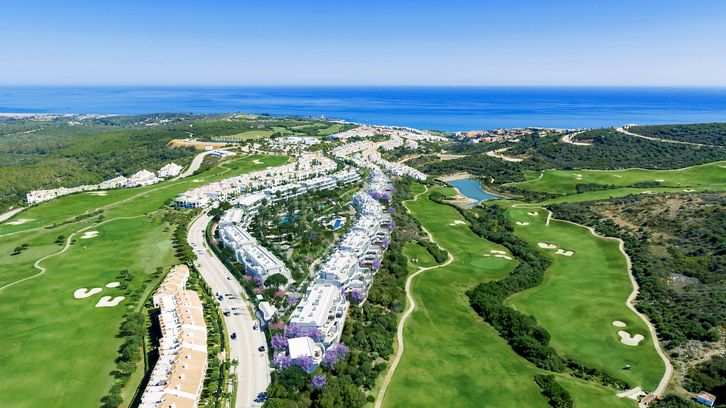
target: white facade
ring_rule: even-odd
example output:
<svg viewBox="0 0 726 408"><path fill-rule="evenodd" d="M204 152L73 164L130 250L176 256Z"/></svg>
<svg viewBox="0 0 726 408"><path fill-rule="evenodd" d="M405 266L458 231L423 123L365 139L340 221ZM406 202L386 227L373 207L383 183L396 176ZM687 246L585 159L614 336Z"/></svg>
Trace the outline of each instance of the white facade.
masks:
<svg viewBox="0 0 726 408"><path fill-rule="evenodd" d="M172 162L162 167L158 172L158 177L171 177L176 176L181 172L182 168L183 167Z"/></svg>
<svg viewBox="0 0 726 408"><path fill-rule="evenodd" d="M308 288L305 296L293 314L290 323L299 325L305 331L310 328L315 327L323 334L324 338L322 342L326 347L340 339L348 307L348 303L341 293L340 287L329 284L317 284Z"/></svg>

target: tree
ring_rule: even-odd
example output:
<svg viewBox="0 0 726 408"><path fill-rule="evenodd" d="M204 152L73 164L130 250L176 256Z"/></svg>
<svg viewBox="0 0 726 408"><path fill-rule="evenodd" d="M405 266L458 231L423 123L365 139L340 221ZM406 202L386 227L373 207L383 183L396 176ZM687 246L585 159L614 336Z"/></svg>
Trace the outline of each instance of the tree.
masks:
<svg viewBox="0 0 726 408"><path fill-rule="evenodd" d="M233 249L230 247L226 246L222 248L221 253L226 257L229 259L231 259L235 258L236 255L234 249Z"/></svg>
<svg viewBox="0 0 726 408"><path fill-rule="evenodd" d="M107 408L116 408L120 406L124 401L122 397L120 395L114 394L104 396L101 400L102 404L103 403L102 407Z"/></svg>
<svg viewBox="0 0 726 408"><path fill-rule="evenodd" d="M20 246L15 248L13 253L18 253L22 252L25 248L24 248Z"/></svg>
<svg viewBox="0 0 726 408"><path fill-rule="evenodd" d="M278 377L280 384L284 386L289 393L293 393L296 389L301 390L305 386L307 377L307 373L302 369L296 365L293 365L281 372Z"/></svg>
<svg viewBox="0 0 726 408"><path fill-rule="evenodd" d="M278 287L284 285L288 283L288 279L283 275L278 273L275 273L266 279L264 283L267 286L271 286Z"/></svg>

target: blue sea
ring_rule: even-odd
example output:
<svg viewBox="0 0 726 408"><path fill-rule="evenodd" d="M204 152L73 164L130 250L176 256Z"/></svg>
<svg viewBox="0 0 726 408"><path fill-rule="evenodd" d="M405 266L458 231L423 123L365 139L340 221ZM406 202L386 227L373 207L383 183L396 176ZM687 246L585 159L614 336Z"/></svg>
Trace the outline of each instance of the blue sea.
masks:
<svg viewBox="0 0 726 408"><path fill-rule="evenodd" d="M599 87L224 87L0 87L0 113L56 113L137 114L165 112L212 113L266 113L278 115L322 116L369 124L407 126L422 129L462 131L534 126L558 128L592 128L618 126L625 124L660 124L726 122L726 88L621 88Z"/></svg>

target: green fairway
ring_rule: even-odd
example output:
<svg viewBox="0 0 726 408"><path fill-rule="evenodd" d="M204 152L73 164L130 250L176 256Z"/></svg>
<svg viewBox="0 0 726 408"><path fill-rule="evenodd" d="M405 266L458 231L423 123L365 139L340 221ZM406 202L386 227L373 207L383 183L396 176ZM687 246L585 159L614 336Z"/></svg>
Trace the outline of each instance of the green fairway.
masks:
<svg viewBox="0 0 726 408"><path fill-rule="evenodd" d="M628 186L638 183L659 181L663 187L670 187L682 191L686 189L694 189L701 192L705 189L718 190L726 190L726 162L717 162L679 170L647 170L635 169L611 171L581 170L546 170L542 178L536 181L529 181L521 183L512 183L507 185L536 191L540 191L555 194L572 194L576 193L575 185L580 184L593 183L622 186ZM525 177L529 180L540 176L534 172L527 172ZM652 189L638 189L638 193Z"/></svg>
<svg viewBox="0 0 726 408"><path fill-rule="evenodd" d="M252 131L245 132L233 135L221 137L221 139L260 139L269 137L274 132L265 130L254 130Z"/></svg>
<svg viewBox="0 0 726 408"><path fill-rule="evenodd" d="M65 246L55 242L60 234L77 241L66 250L39 263L47 270L44 274L0 290L0 311L5 317L0 335L0 375L6 380L0 390L0 403L3 407L98 406L101 397L107 393L114 379L111 375L122 339L116 337L124 314L130 309L138 308L160 278L152 279L149 275L159 266L167 267L176 263L171 241L174 227L162 222L159 210L166 200L192 187L223 178L288 162L287 156L243 156L224 162L222 168L213 168L201 174L180 180L140 188L112 190L101 196L84 193L63 197L34 206L14 218L35 220L21 225L0 224L0 282L0 287L40 273L33 265L38 259L60 252ZM42 227L58 222L74 219L77 215L93 211L103 207L105 221L98 224L98 216L49 229ZM121 280L118 272L126 268L136 277L130 282L128 293L119 288L105 288L106 284ZM93 307L102 296L126 296L124 300L116 307ZM102 292L83 299L74 298L74 291L81 288L103 288ZM131 398L138 384L132 383L124 391L125 399ZM14 248L29 243L29 248L13 256ZM98 231L94 238L81 239L86 231Z"/></svg>
<svg viewBox="0 0 726 408"><path fill-rule="evenodd" d="M413 214L432 235L435 241L454 256L454 261L447 266L426 271L414 278L411 285L411 293L416 303L416 308L407 320L403 329L405 350L383 400L383 407L549 407L548 403L533 380L535 374L543 372L516 354L505 340L478 316L470 306L464 292L481 282L502 279L513 269L516 261L495 257L491 250L506 251L503 247L478 237L470 231L468 224L454 224L462 219L455 209L428 200L429 192L420 196L417 201L406 204ZM571 390L577 406L595 406L634 407L634 402L619 400L611 390L578 380L573 380L563 385ZM407 245L405 254L410 257L416 249ZM424 188L420 185L413 185L413 193L420 193ZM436 189L446 194L452 194L454 189ZM598 392L587 392L594 388Z"/></svg>
<svg viewBox="0 0 726 408"><path fill-rule="evenodd" d="M117 337L123 313L139 304L153 288L156 282L144 282L157 266L167 266L175 263L171 246L171 231L164 233L166 227L143 216L137 219L112 221L90 228L100 233L95 238L81 239L64 253L50 258L40 263L48 271L39 277L19 283L0 292L0 312L4 317L2 334L0 338L0 371L5 381L0 389L0 401L6 407L34 407L65 406L91 407L100 405L100 399L109 389L114 379L110 374L114 369L122 339ZM129 291L144 290L139 294L128 293L120 288L105 288L106 284L121 280L119 274L122 269L129 269L135 276L129 287ZM126 296L124 300L116 307L94 307L102 296ZM74 291L81 288L102 288L102 292L83 299L75 299ZM132 383L126 393L131 395L134 387Z"/></svg>
<svg viewBox="0 0 726 408"><path fill-rule="evenodd" d="M575 360L650 391L655 389L665 370L664 364L654 348L653 340L645 323L626 306L625 302L633 289L627 270L626 259L619 249L618 240L596 237L586 228L562 221L552 220L546 225L547 211L543 209L510 208L505 215L513 221L530 225L515 225L515 233L535 248L539 248L538 243L558 245L556 249L539 249L552 258L553 264L548 268L544 283L537 287L517 294L508 299L507 303L523 313L534 315L540 323L552 336L551 344L558 352ZM640 334L646 337L636 346L629 346L621 343L620 330L628 331L631 335ZM627 324L625 328L614 327L612 321L620 321ZM557 255L556 251L574 251L573 256ZM632 365L632 370L623 370L624 365ZM535 212L539 215L529 215Z"/></svg>
<svg viewBox="0 0 726 408"><path fill-rule="evenodd" d="M406 243L403 250L403 254L408 260L409 270L413 272L417 271L419 267L427 267L436 266L437 264L432 256L427 249L420 245L413 243Z"/></svg>

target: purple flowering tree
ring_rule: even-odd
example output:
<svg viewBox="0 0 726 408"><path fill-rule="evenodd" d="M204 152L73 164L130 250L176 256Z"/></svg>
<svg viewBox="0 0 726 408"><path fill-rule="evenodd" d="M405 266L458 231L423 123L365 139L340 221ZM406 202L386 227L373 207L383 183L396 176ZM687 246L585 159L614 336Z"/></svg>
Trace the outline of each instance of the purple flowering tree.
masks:
<svg viewBox="0 0 726 408"><path fill-rule="evenodd" d="M281 371L286 369L291 366L291 358L285 352L281 352L274 355L273 360L273 364L277 370Z"/></svg>
<svg viewBox="0 0 726 408"><path fill-rule="evenodd" d="M290 324L284 328L284 333L286 338L288 339L302 337L302 331L301 327L295 324Z"/></svg>
<svg viewBox="0 0 726 408"><path fill-rule="evenodd" d="M310 386L313 388L321 388L325 385L327 381L327 377L325 376L314 376Z"/></svg>
<svg viewBox="0 0 726 408"><path fill-rule="evenodd" d="M393 184L395 184L395 180L391 179L388 181L388 183Z"/></svg>
<svg viewBox="0 0 726 408"><path fill-rule="evenodd" d="M322 363L330 368L331 368L336 364L344 359L349 350L343 343L338 343L336 342L327 349L322 359Z"/></svg>
<svg viewBox="0 0 726 408"><path fill-rule="evenodd" d="M301 355L296 358L295 365L299 366L302 369L306 372L310 372L309 371L312 366L314 362L312 357L305 355Z"/></svg>
<svg viewBox="0 0 726 408"><path fill-rule="evenodd" d="M387 238L383 238L381 241L381 245L382 247L386 247L390 244L390 240Z"/></svg>
<svg viewBox="0 0 726 408"><path fill-rule="evenodd" d="M371 194L371 197L377 200L381 198L381 194L379 192L375 191Z"/></svg>
<svg viewBox="0 0 726 408"><path fill-rule="evenodd" d="M360 302L364 297L364 295L362 291L357 289L355 289L351 291L350 295L353 300Z"/></svg>
<svg viewBox="0 0 726 408"><path fill-rule="evenodd" d="M256 285L256 286L261 287L263 286L263 279L260 277L254 277L253 280Z"/></svg>
<svg viewBox="0 0 726 408"><path fill-rule="evenodd" d="M392 221L387 224L387 225L389 229L393 230L397 227L396 226L395 222Z"/></svg>
<svg viewBox="0 0 726 408"><path fill-rule="evenodd" d="M286 350L288 347L288 342L287 338L280 333L278 333L273 336L271 340L271 347L277 351Z"/></svg>
<svg viewBox="0 0 726 408"><path fill-rule="evenodd" d="M292 295L288 295L287 300L287 304L289 305L293 305L297 303L299 299L298 297Z"/></svg>
<svg viewBox="0 0 726 408"><path fill-rule="evenodd" d="M316 342L321 341L324 337L317 327L310 327L305 334L305 336L310 338L316 341Z"/></svg>
<svg viewBox="0 0 726 408"><path fill-rule="evenodd" d="M359 267L363 267L364 265L365 260L362 258L358 260L358 263Z"/></svg>
<svg viewBox="0 0 726 408"><path fill-rule="evenodd" d="M374 270L379 268L381 264L381 261L377 259L374 259L371 265Z"/></svg>
<svg viewBox="0 0 726 408"><path fill-rule="evenodd" d="M391 214L395 213L395 208L391 207L389 207L388 210L389 213Z"/></svg>
<svg viewBox="0 0 726 408"><path fill-rule="evenodd" d="M382 194L380 198L382 199L380 200L386 200L386 201L390 200L390 196L386 193Z"/></svg>

